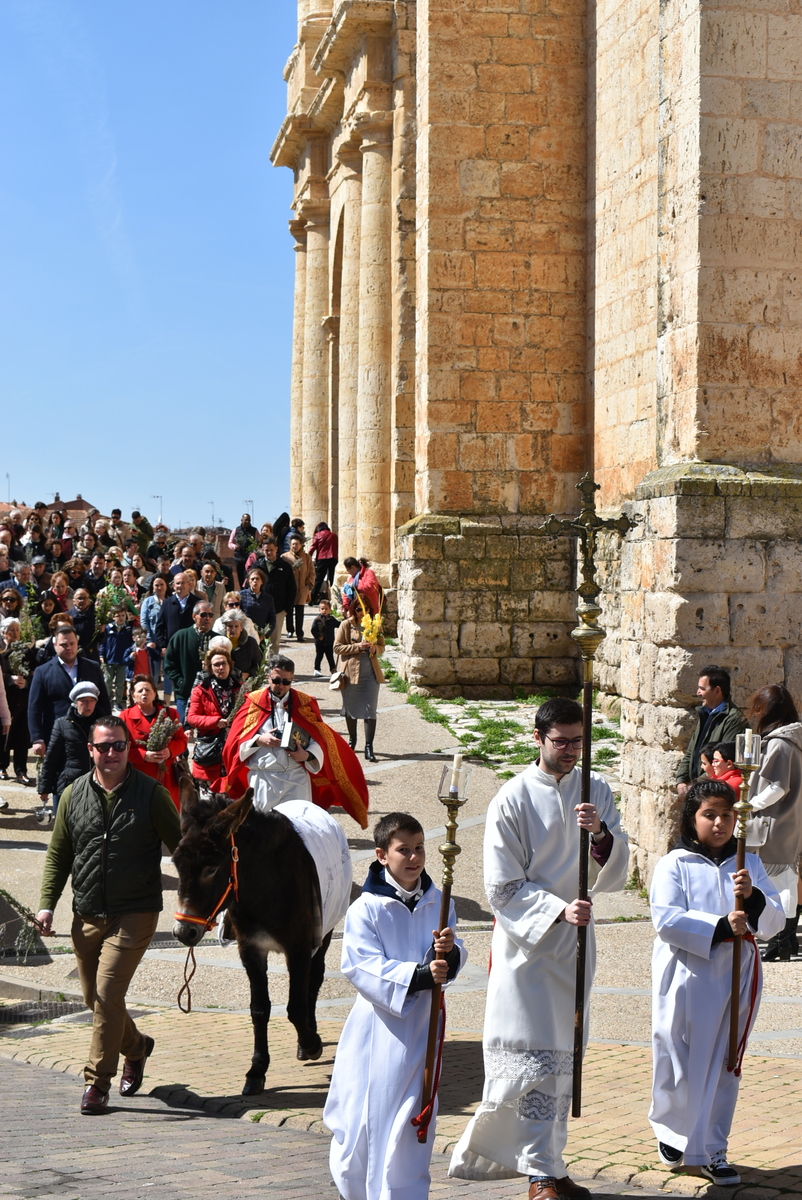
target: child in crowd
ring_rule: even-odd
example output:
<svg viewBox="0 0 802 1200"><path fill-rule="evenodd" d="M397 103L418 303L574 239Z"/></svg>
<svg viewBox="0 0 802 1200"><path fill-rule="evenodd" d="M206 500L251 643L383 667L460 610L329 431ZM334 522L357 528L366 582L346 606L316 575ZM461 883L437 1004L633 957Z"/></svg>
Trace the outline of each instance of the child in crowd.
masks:
<svg viewBox="0 0 802 1200"><path fill-rule="evenodd" d="M319 615L312 622L312 635L315 645L314 675L319 677L323 674L320 669L324 653L331 672L335 671L335 663L333 649L336 630L340 623L331 614L331 603L327 600L321 599L318 606Z"/></svg>
<svg viewBox="0 0 802 1200"><path fill-rule="evenodd" d="M721 780L698 779L686 793L680 817L680 837L674 849L657 863L651 889L651 913L657 933L652 962L653 1091L649 1119L658 1141L658 1155L667 1166L696 1165L715 1185L732 1186L741 1182L737 1172L727 1161L727 1145L739 1088L740 1058L758 1012L763 973L753 934L768 937L783 927L785 918L777 893L758 856L747 853L745 868L736 872L735 793ZM737 1068L731 1072L727 1068L731 993L732 936L743 935L740 986L740 1056ZM735 896L742 897L745 911L735 911Z"/></svg>
<svg viewBox="0 0 802 1200"><path fill-rule="evenodd" d="M111 608L112 620L105 627L98 645L99 655L110 700L116 711L126 707L126 692L125 688L126 674L126 653L133 644L132 629L128 622L126 607L122 604L117 604Z"/></svg>
<svg viewBox="0 0 802 1200"><path fill-rule="evenodd" d="M392 812L375 826L376 861L371 864L362 892L346 913L341 968L359 992L338 1045L324 1119L333 1136L330 1151L330 1170L343 1200L376 1200L398 1196L406 1200L424 1200L428 1196L434 1125L432 1121L426 1143L419 1143L411 1119L420 1112L432 986L453 979L467 956L461 942L454 937L455 912L452 903L448 926L438 931L441 894L424 870L425 858L424 832L419 822L406 813Z"/></svg>
<svg viewBox="0 0 802 1200"><path fill-rule="evenodd" d="M145 631L140 625L133 629L133 644L125 651L124 658L126 669L126 680L129 684L135 675L145 675L150 676L150 659L147 648L147 636Z"/></svg>
<svg viewBox="0 0 802 1200"><path fill-rule="evenodd" d="M707 744L700 752L699 760L700 762L700 770L703 774L699 777L716 778L713 766L713 745Z"/></svg>
<svg viewBox="0 0 802 1200"><path fill-rule="evenodd" d="M730 785L739 797L743 778L735 765L736 746L734 742L722 742L712 746L712 762L714 777Z"/></svg>

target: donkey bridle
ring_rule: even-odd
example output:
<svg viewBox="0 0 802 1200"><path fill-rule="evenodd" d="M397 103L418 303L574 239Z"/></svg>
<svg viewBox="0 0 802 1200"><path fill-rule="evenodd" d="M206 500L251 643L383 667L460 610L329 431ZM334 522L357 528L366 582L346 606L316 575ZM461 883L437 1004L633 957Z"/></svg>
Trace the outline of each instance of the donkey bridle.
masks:
<svg viewBox="0 0 802 1200"><path fill-rule="evenodd" d="M231 863L228 883L220 899L210 915L205 919L193 915L180 912L174 912L175 919L201 925L207 930L211 930L216 917L225 904L232 892L236 902L239 898L238 883L238 849L235 843L233 832L230 836L231 854L230 859Z"/></svg>

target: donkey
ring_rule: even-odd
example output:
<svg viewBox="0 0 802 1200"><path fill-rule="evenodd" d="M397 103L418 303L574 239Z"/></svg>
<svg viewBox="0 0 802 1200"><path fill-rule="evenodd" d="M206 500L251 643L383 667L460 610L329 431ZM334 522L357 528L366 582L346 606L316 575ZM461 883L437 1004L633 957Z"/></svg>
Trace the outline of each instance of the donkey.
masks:
<svg viewBox="0 0 802 1200"><path fill-rule="evenodd" d="M284 953L289 974L288 1018L295 1027L298 1039L297 1057L301 1060L319 1060L323 1047L316 1026L315 1007L325 971L325 954L331 939L331 931L321 941L318 873L315 863L289 819L279 812L258 813L252 810L252 789L231 805L221 796L199 798L187 771L181 782L182 837L173 857L179 876L178 905L173 933L187 947L198 943L217 912L225 910L226 927L232 926L251 988L250 1012L254 1031L254 1052L241 1094L254 1095L263 1091L270 1060L267 1031L271 1008L267 971L267 951ZM226 887L233 876L237 885Z"/></svg>

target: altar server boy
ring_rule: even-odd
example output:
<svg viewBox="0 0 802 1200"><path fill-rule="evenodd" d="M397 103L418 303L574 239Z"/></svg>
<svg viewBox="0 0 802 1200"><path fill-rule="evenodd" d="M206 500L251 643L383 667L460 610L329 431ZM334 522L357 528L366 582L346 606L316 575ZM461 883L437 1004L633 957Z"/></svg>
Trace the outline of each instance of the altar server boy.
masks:
<svg viewBox="0 0 802 1200"><path fill-rule="evenodd" d="M704 1176L722 1187L740 1183L737 1171L727 1162L727 1145L738 1093L740 1070L727 1071L728 1056L733 934L743 934L740 985L740 1039L744 1046L757 1016L762 984L761 964L753 934L767 938L784 927L785 918L780 900L757 855L747 854L745 868L736 872L735 794L727 784L713 778L695 782L685 796L680 818L680 837L674 849L657 863L651 889L651 911L657 934L652 959L653 1089L649 1119L657 1139L659 1159L670 1166L698 1166ZM743 897L744 912L735 911L735 896Z"/></svg>
<svg viewBox="0 0 802 1200"><path fill-rule="evenodd" d="M376 861L371 865L361 894L345 917L341 969L359 993L339 1042L323 1121L333 1133L329 1167L343 1200L425 1200L429 1192L434 1120L430 1126L426 1143L419 1143L411 1120L420 1112L432 986L453 979L467 957L463 944L454 937L455 914L452 904L447 928L438 931L441 893L426 873L424 835L420 823L408 814L391 812L375 826ZM435 952L446 956L436 961Z"/></svg>

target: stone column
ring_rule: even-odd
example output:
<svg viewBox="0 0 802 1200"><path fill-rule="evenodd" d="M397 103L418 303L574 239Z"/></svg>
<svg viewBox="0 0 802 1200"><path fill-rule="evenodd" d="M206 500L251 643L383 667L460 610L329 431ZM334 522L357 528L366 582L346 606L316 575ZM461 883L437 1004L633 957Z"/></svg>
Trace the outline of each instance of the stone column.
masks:
<svg viewBox="0 0 802 1200"><path fill-rule="evenodd" d="M294 248L296 252L291 379L290 452L290 505L294 515L301 511L303 500L303 447L302 442L303 420L303 359L305 328L306 252L306 236L303 221L291 221L289 228L295 240Z"/></svg>
<svg viewBox="0 0 802 1200"><path fill-rule="evenodd" d="M340 542L340 558L355 554L357 546L357 417L359 362L360 272L361 190L361 156L356 148L348 147L337 154L348 170L342 186L345 190L342 269L340 301L339 356L339 444L338 531Z"/></svg>
<svg viewBox="0 0 802 1200"><path fill-rule="evenodd" d="M328 344L328 378L329 382L328 435L329 493L327 522L332 530L337 530L339 523L339 336L340 318L339 314L331 314L323 322Z"/></svg>
<svg viewBox="0 0 802 1200"><path fill-rule="evenodd" d="M385 574L391 557L390 498L391 450L391 289L390 264L391 228L391 124L387 114L369 114L360 125L363 164L359 283L360 301L357 454L357 553L372 560Z"/></svg>
<svg viewBox="0 0 802 1200"><path fill-rule="evenodd" d="M303 427L301 436L303 451L303 484L301 514L309 528L328 518L328 356L327 335L323 323L328 311L328 281L329 203L320 201L303 209L307 236L304 343L303 356Z"/></svg>

